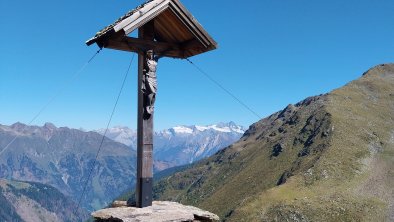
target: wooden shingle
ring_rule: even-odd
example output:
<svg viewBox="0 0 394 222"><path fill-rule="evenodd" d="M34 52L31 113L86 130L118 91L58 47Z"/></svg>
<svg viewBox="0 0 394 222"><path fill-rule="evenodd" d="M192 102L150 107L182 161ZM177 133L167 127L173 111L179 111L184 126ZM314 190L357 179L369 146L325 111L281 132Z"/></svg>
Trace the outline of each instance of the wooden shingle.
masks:
<svg viewBox="0 0 394 222"><path fill-rule="evenodd" d="M186 58L212 50L217 48L217 44L198 22L182 4L179 0L151 0L139 6L117 20L112 24L106 27L85 43L90 46L95 43L100 47L135 52L140 52L153 49L156 55L177 58ZM150 21L154 22L154 41L149 41L127 36Z"/></svg>

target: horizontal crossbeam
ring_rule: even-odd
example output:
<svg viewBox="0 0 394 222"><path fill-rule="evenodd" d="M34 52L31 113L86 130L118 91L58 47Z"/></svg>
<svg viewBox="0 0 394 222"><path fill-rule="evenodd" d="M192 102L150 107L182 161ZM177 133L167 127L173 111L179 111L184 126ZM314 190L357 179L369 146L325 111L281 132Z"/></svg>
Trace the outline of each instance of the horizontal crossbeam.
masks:
<svg viewBox="0 0 394 222"><path fill-rule="evenodd" d="M105 40L101 41L98 43L100 47L109 48L113 49L126 51L139 53L144 52L148 50L152 50L155 51L155 54L162 57L185 58L185 47L196 46L195 44L187 43L185 45L181 44L170 43L155 41L141 39L125 36L117 38L112 38Z"/></svg>

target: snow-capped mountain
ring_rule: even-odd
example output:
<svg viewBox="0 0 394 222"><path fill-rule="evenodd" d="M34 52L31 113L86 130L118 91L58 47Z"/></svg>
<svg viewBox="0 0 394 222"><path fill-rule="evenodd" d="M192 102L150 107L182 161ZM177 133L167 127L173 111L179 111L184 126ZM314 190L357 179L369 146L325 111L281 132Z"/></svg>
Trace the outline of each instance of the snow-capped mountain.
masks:
<svg viewBox="0 0 394 222"><path fill-rule="evenodd" d="M214 132L229 133L234 133L243 134L246 130L241 126L236 125L233 121L228 123L221 123L212 125L204 126L195 125L193 126L177 126L170 129L168 131L172 131L177 134L188 134L199 133L210 130Z"/></svg>
<svg viewBox="0 0 394 222"><path fill-rule="evenodd" d="M159 132L155 132L154 137L154 158L157 163L161 163L161 169L164 169L168 167L181 165L193 162L209 156L215 153L219 150L237 141L242 136L245 131L244 127L238 125L233 122L221 123L204 126L197 125L187 126L182 125L173 127ZM136 149L137 137L136 131L125 127L113 127L108 130L106 136L116 141L130 146L134 149ZM96 132L103 134L105 130L99 130Z"/></svg>
<svg viewBox="0 0 394 222"><path fill-rule="evenodd" d="M135 148L137 143L137 131L135 130L129 129L131 128L118 126L108 129L108 130L106 134L107 137L117 142L119 142L131 147ZM100 129L96 131L96 132L103 135L105 133L105 129Z"/></svg>

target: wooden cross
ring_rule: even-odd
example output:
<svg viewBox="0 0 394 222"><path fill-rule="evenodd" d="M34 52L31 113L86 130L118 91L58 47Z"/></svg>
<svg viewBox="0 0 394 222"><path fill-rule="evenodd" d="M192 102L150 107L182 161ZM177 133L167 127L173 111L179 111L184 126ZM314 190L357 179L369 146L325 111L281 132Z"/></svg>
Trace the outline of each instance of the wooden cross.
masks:
<svg viewBox="0 0 394 222"><path fill-rule="evenodd" d="M153 131L154 102L156 90L145 88L155 88L155 71L154 56L161 57L170 57L183 59L212 50L217 48L217 44L190 13L179 0L150 0L127 13L112 24L99 31L93 38L89 39L86 43L89 46L95 43L101 48L108 48L138 53L138 110L137 133L137 162L136 195L136 203L137 207L144 207L152 205L153 166ZM138 38L129 37L128 35L138 29Z"/></svg>

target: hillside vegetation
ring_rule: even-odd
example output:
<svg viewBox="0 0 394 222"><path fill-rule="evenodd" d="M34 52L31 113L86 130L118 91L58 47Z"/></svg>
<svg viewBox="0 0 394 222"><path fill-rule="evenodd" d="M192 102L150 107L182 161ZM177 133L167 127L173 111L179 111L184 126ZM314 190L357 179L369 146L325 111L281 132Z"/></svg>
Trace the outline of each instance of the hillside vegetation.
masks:
<svg viewBox="0 0 394 222"><path fill-rule="evenodd" d="M32 181L50 185L54 187L77 202L80 198L85 185L87 183L86 191L81 201L81 206L90 211L101 208L106 205L123 191L127 189L133 185L135 181L135 173L136 153L125 145L113 141L109 139L105 139L96 162L95 162L96 156L102 137L100 134L93 132L85 132L78 130L65 127L56 128L53 124L47 123L43 127L35 126L30 126L19 123L16 123L10 126L0 125L0 147L5 147L17 136L15 140L4 153L0 156L0 178L11 178L15 180L26 181ZM88 181L88 177L94 163L95 167Z"/></svg>
<svg viewBox="0 0 394 222"><path fill-rule="evenodd" d="M89 217L88 213L82 209L77 209L77 205L53 187L37 183L13 181L0 179L0 221L27 222L39 222L43 221L52 222L67 222L84 221Z"/></svg>
<svg viewBox="0 0 394 222"><path fill-rule="evenodd" d="M214 212L227 221L389 221L394 219L394 64L387 64L375 67L365 73L361 78L327 94L308 98L300 103L288 106L284 109L252 125L238 142L219 152L213 156L157 182L154 189L156 199L178 201L184 204L190 204Z"/></svg>

